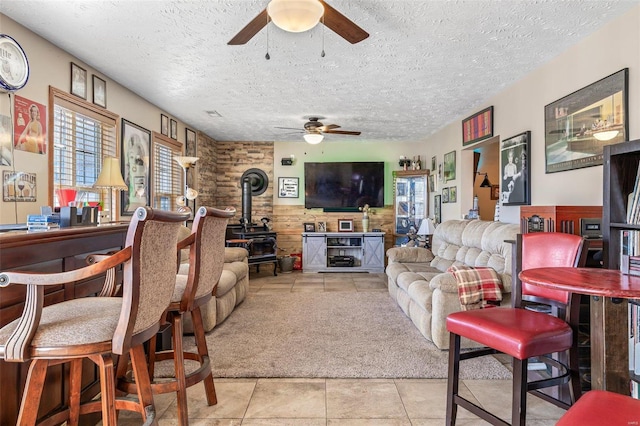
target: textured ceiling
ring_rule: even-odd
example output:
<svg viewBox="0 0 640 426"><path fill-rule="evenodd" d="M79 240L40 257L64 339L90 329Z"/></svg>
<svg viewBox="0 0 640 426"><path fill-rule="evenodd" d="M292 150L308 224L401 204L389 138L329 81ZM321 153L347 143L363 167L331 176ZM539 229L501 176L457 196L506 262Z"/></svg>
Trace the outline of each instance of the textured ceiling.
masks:
<svg viewBox="0 0 640 426"><path fill-rule="evenodd" d="M337 123L345 130L361 130L362 136L327 135L327 140L420 141L451 122L464 118L494 95L638 3L638 0L599 1L515 0L418 1L388 0L327 0L329 4L367 31L371 37L353 46L321 25L305 33L287 33L270 24L244 46L229 46L226 42L267 6L268 0L87 0L83 1L51 0L27 1L1 0L0 11L186 123L221 141L300 141L302 135L275 128L279 126L301 128L309 116L321 116L323 124ZM205 111L217 111L222 117L211 118ZM271 59L266 61L267 31ZM323 27L326 56L322 59Z"/></svg>

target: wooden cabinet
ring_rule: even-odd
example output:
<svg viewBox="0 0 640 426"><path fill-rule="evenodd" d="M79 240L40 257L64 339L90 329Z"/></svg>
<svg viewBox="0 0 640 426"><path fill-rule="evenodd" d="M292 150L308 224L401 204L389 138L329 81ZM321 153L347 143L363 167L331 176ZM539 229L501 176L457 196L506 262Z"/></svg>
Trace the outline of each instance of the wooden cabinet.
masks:
<svg viewBox="0 0 640 426"><path fill-rule="evenodd" d="M314 232L312 233L303 233L303 272L384 272L384 233L380 232L356 233L349 232L325 233Z"/></svg>
<svg viewBox="0 0 640 426"><path fill-rule="evenodd" d="M604 267L610 269L620 269L621 232L625 230L640 230L640 225L626 223L628 195L634 191L636 176L640 162L640 140L605 146L603 160L603 233ZM602 324L592 334L592 386L597 389L605 389L627 394L629 393L629 351L623 349L629 345L628 314L628 301L608 298L592 298L591 307L591 323L593 329L595 324Z"/></svg>
<svg viewBox="0 0 640 426"><path fill-rule="evenodd" d="M412 227L417 231L423 219L427 217L429 209L428 206L428 184L429 170L409 170L405 171L393 171L394 189L394 245L398 246L407 242L407 233L409 233Z"/></svg>
<svg viewBox="0 0 640 426"><path fill-rule="evenodd" d="M23 231L0 233L0 267L2 271L15 270L41 272L60 272L76 269L86 265L85 260L87 254L121 249L124 247L128 224L112 224L95 227L73 227L35 233ZM0 425L11 425L16 423L17 416L28 367L28 363L11 363L0 360L0 380L2 387L0 402ZM69 388L66 364L49 367L39 414L44 415L62 408ZM103 279L92 279L77 282L73 284L48 287L45 292L45 305L95 294L102 288ZM5 288L0 288L0 327L21 316L25 297L25 286L10 286ZM83 374L83 398L90 398L100 391L94 366L87 362Z"/></svg>

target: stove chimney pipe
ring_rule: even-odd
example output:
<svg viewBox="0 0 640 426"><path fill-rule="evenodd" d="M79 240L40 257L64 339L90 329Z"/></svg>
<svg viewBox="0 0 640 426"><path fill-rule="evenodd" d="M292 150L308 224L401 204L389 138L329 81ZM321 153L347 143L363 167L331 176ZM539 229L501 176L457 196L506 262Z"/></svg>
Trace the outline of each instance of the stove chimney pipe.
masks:
<svg viewBox="0 0 640 426"><path fill-rule="evenodd" d="M242 179L242 214L243 222L247 224L247 225L251 225L252 196L251 179L249 176L244 176Z"/></svg>

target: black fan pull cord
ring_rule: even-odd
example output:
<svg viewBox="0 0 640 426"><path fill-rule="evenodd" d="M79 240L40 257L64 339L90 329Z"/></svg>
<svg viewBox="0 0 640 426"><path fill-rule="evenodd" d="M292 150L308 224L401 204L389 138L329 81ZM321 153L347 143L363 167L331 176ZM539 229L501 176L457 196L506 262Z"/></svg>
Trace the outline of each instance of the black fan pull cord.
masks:
<svg viewBox="0 0 640 426"><path fill-rule="evenodd" d="M265 58L266 60L270 60L269 49L269 25L270 19L268 15L267 14L266 37L266 53Z"/></svg>
<svg viewBox="0 0 640 426"><path fill-rule="evenodd" d="M325 23L324 17L324 13L322 16L322 46L321 57L324 58L325 56L324 44L325 26L324 21Z"/></svg>

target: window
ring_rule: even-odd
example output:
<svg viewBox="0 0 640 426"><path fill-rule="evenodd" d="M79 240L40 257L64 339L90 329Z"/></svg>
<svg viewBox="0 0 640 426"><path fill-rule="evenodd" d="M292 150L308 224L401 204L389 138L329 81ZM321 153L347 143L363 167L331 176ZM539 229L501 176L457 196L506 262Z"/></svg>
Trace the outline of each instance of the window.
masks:
<svg viewBox="0 0 640 426"><path fill-rule="evenodd" d="M76 200L81 201L101 201L105 211L116 207L112 199L110 190L92 188L101 170L104 156L118 156L117 137L117 128L118 116L50 86L50 103L53 107L52 122L50 128L50 132L53 149L51 149L53 166L50 172L51 180L54 190L50 196L50 205L61 206L56 189L73 189L77 191Z"/></svg>
<svg viewBox="0 0 640 426"><path fill-rule="evenodd" d="M182 145L176 141L153 131L153 161L151 171L153 177L152 196L152 206L157 209L175 211L178 209L177 199L184 194L184 174L183 170L173 158L174 156L181 155Z"/></svg>

